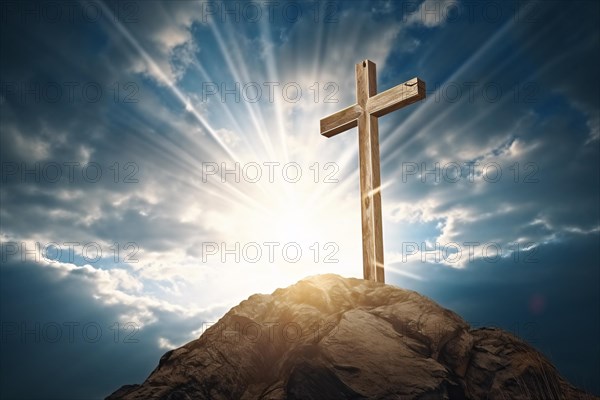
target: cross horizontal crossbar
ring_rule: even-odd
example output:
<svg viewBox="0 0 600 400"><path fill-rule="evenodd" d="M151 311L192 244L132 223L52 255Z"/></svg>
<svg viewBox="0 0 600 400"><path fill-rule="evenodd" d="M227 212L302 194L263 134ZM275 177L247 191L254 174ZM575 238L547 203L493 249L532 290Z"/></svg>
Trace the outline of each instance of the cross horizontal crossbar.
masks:
<svg viewBox="0 0 600 400"><path fill-rule="evenodd" d="M426 94L426 89L425 82L416 77L403 83L369 98L366 105L366 112L377 117L382 116L425 98ZM363 111L359 104L355 104L320 120L320 126L321 135L331 137L357 126L359 117Z"/></svg>

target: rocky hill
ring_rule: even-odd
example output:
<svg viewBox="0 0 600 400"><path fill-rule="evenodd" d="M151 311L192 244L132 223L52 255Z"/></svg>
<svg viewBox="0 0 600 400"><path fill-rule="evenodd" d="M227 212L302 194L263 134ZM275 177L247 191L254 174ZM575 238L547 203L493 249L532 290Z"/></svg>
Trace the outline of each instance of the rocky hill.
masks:
<svg viewBox="0 0 600 400"><path fill-rule="evenodd" d="M233 308L198 339L165 354L144 384L124 386L109 396L108 400L155 399L225 400L238 399L487 399L597 399L570 386L543 355L515 336L498 329L473 329L459 316L418 293L383 284L357 279L348 279L335 275L321 275L308 278L270 295L256 294Z"/></svg>

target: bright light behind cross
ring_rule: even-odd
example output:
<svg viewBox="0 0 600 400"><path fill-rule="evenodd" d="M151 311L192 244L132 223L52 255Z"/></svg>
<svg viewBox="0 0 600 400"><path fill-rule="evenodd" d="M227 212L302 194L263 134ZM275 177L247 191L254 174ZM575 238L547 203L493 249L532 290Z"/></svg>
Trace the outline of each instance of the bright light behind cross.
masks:
<svg viewBox="0 0 600 400"><path fill-rule="evenodd" d="M117 28L128 42L142 55L149 71L157 71L162 85L169 89L186 116L185 121L169 121L172 129L167 136L148 134L149 142L165 150L163 160L156 160L158 165L168 165L169 186L179 210L178 220L190 226L190 238L183 247L166 250L145 249L149 262L137 266L141 278L160 283L160 296L169 301L202 304L224 296L234 302L255 292L267 293L310 275L328 273L361 277L361 242L358 176L358 159L355 134L339 140L338 146L326 145L319 133L319 121L322 116L335 111L341 103L351 103L354 84L353 75L345 66L356 61L352 53L323 60L316 53L311 64L297 62L294 54L283 48L276 53L269 50L255 60L243 59L243 54L231 32L211 23L208 27L222 57L216 70L210 58L194 59L189 66L187 82L193 82L193 87L171 78L168 71L163 71L125 27L115 21ZM263 178L258 182L237 181L231 174L223 182L219 174L203 180L201 174L204 162L212 162L220 168L223 162L229 170L238 162L242 168L250 163L258 163L262 168ZM263 88L263 96L256 102L235 99L235 94L221 99L218 94L209 98L200 92L208 81L211 88L232 88L237 83L243 88L246 82L256 82L251 86ZM292 183L282 177L282 167L289 163L298 163L303 178ZM265 22L259 27L264 43L272 43L270 27ZM266 163L280 163L273 181L268 181ZM267 100L266 82L275 83L274 101ZM339 169L332 177L326 166L329 162ZM308 33L295 32L301 37L315 32L311 28ZM324 182L327 175L339 182ZM318 35L316 49L324 45ZM301 95L293 90L301 87ZM345 39L345 30L339 31Z"/></svg>
<svg viewBox="0 0 600 400"><path fill-rule="evenodd" d="M360 240L360 211L356 206L358 195L358 186L353 178L357 173L357 153L340 142L339 147L325 146L318 133L319 116L330 107L336 107L337 103L325 104L315 101L314 94L306 94L306 88L324 84L317 79L317 75L304 78L296 83L305 89L305 95L296 102L287 101L283 96L275 96L274 102L212 104L214 108L227 107L228 120L218 121L221 125L238 127L226 132L234 144L231 149L239 158L233 161L226 155L221 159L216 158L207 169L203 164L202 171L209 170L211 174L205 178L213 196L207 209L209 226L216 234L210 238L212 244L201 243L201 265L219 271L211 277L222 281L215 284L230 287L251 285L254 291L270 291L274 288L293 283L309 275L335 273L347 276L360 276L361 255ZM356 137L350 137L348 141L355 142Z"/></svg>
<svg viewBox="0 0 600 400"><path fill-rule="evenodd" d="M214 225L223 239L217 243L217 248L204 246L203 261L220 269L236 270L241 274L249 274L273 288L292 283L308 275L327 273L336 273L351 276L360 271L360 226L354 199L350 196L328 201L316 190L325 183L315 183L312 175L304 180L293 183L283 180L247 188L243 192L253 200L253 206L242 202L227 210L226 215L219 213ZM348 260L355 260L355 266L349 264Z"/></svg>

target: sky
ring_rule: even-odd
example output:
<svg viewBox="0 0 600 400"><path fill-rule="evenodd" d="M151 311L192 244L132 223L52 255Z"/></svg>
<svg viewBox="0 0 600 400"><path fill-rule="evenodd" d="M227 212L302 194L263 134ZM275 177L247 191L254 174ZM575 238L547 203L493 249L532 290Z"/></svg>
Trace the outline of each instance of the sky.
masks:
<svg viewBox="0 0 600 400"><path fill-rule="evenodd" d="M231 308L254 293L270 293L314 274L331 273L362 278L362 263L357 128L327 139L319 134L319 119L356 103L354 65L367 59L376 63L379 92L418 76L427 83L426 99L379 118L386 283L420 292L463 316L473 327L498 326L528 341L553 362L564 377L577 386L600 395L600 294L599 137L600 4L593 1L294 1L264 2L212 1L28 1L0 3L0 397L8 399L100 399L124 384L143 382L165 352L193 340Z"/></svg>

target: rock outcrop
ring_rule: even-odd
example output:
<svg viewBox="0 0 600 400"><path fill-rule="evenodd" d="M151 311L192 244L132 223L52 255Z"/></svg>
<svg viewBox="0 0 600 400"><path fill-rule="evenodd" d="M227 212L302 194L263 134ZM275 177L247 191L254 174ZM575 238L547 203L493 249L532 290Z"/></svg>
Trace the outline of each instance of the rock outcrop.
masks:
<svg viewBox="0 0 600 400"><path fill-rule="evenodd" d="M461 317L418 293L383 284L357 279L348 279L335 275L321 275L308 278L270 295L254 295L233 308L198 339L165 354L156 368L142 385L125 385L109 396L108 400L188 399L193 400L274 399L513 399L597 399L570 386L543 355L515 336L497 329L471 329Z"/></svg>

